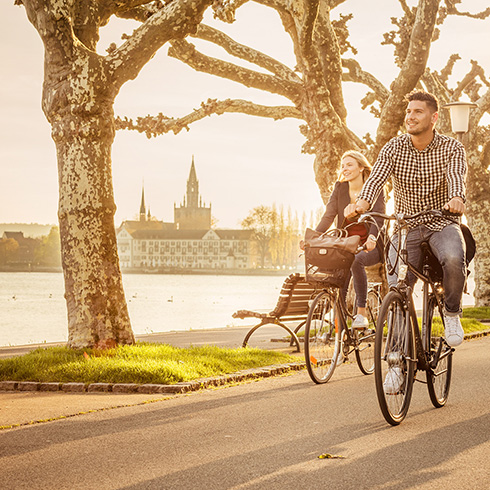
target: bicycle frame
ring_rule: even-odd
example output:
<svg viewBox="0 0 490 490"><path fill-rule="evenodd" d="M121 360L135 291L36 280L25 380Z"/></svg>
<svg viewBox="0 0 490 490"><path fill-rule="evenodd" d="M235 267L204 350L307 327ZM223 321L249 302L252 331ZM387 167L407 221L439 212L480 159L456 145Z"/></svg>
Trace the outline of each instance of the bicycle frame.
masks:
<svg viewBox="0 0 490 490"><path fill-rule="evenodd" d="M360 344L366 339L373 336L374 334L367 336L359 338L359 339L352 335L351 334L351 330L348 326L348 319L353 320L353 315L348 311L347 306L344 299L340 293L340 289L333 293L336 299L339 306L340 311L336 315L336 321L340 322L336 326L339 330L340 333L344 332L346 333L347 341L342 340L341 344L344 350L344 346L348 346L349 350L343 353L346 357L356 350L359 344Z"/></svg>
<svg viewBox="0 0 490 490"><path fill-rule="evenodd" d="M395 288L401 293L406 302L407 320L411 321L413 325L416 359L407 358L408 361L415 363L417 369L427 371L435 367L440 359L443 345L442 339L440 339L435 358L429 361L428 355L431 341L428 325L429 321L428 314L429 301L434 298L443 322L443 292L441 286L430 279L430 267L426 262L426 257L427 251L424 251L423 271L421 272L408 262L408 253L407 246L408 226L406 222L402 217L398 219L400 242L398 246L399 253L398 258L400 262L398 270L398 280ZM419 329L413 297L413 288L409 285L408 276L409 270L418 279L422 280L422 322ZM429 247L427 244L421 246ZM448 355L447 351L443 356Z"/></svg>

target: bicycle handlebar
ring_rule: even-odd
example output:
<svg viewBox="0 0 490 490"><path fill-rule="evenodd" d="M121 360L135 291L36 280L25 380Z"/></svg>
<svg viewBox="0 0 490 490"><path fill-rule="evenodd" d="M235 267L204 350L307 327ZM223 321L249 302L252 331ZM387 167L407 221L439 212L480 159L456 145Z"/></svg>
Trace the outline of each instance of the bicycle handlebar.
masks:
<svg viewBox="0 0 490 490"><path fill-rule="evenodd" d="M372 218L378 217L387 220L395 220L398 222L402 222L406 220L415 219L421 216L426 215L431 215L435 217L451 217L462 216L457 213L453 213L448 210L426 210L415 213L410 215L410 214L399 213L390 215L373 211L369 211L360 215L358 222L364 222Z"/></svg>

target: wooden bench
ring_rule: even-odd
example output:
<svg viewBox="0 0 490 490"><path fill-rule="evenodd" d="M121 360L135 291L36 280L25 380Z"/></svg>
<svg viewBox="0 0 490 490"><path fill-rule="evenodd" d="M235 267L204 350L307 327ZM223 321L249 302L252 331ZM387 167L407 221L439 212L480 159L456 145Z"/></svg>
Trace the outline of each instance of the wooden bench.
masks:
<svg viewBox="0 0 490 490"><path fill-rule="evenodd" d="M284 281L275 309L268 313L263 313L246 310L240 310L232 314L233 318L238 318L242 319L252 317L260 319L260 323L256 325L249 331L245 337L242 346L246 347L251 336L257 329L266 324L275 324L285 329L291 337L290 345L296 344L297 352L300 352L300 345L297 333L306 322L309 308L310 300L314 298L319 291L313 286L305 281L305 277L303 274L295 273L288 276ZM293 322L300 322L293 330L284 323Z"/></svg>

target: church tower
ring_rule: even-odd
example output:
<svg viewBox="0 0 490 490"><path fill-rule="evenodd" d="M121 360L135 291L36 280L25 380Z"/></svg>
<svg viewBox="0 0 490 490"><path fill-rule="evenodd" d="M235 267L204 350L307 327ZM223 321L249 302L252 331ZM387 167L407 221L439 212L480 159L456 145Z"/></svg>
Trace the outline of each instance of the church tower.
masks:
<svg viewBox="0 0 490 490"><path fill-rule="evenodd" d="M178 208L174 203L174 220L178 229L207 230L211 228L211 206L207 207L203 204L199 194L199 181L198 181L195 167L194 156L192 156L191 168L187 182L186 196L184 198L183 204Z"/></svg>

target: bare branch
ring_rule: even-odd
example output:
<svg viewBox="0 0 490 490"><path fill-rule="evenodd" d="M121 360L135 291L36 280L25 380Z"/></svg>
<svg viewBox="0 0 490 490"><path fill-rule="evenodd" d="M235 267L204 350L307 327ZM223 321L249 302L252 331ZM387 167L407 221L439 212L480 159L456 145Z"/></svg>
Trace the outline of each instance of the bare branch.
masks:
<svg viewBox="0 0 490 490"><path fill-rule="evenodd" d="M461 59L460 55L458 54L454 54L452 55L451 55L445 67L441 70L440 75L441 80L445 83L446 83L449 77L452 73L454 66L457 61Z"/></svg>
<svg viewBox="0 0 490 490"><path fill-rule="evenodd" d="M377 132L375 154L380 149L382 145L397 133L403 121L405 104L404 98L416 85L424 73L437 17L440 0L419 0L414 24L412 30L407 55L403 62L399 75L391 86L391 93L382 110L382 115Z"/></svg>
<svg viewBox="0 0 490 490"><path fill-rule="evenodd" d="M116 0L107 0L111 5L116 4L116 9L112 8L111 14L113 13L120 18L136 20L140 22L144 22L149 18L160 10L164 8L165 5L170 4L173 0L168 0L162 1L158 0L154 1L133 1L135 2L128 1L123 5L119 5L119 3L124 3Z"/></svg>
<svg viewBox="0 0 490 490"><path fill-rule="evenodd" d="M343 67L347 68L348 72L343 74L343 80L352 82L361 83L372 89L377 99L384 105L390 94L389 90L376 78L368 72L364 71L356 60L352 59L343 59L342 62Z"/></svg>
<svg viewBox="0 0 490 490"><path fill-rule="evenodd" d="M409 22L409 23L413 23L415 19L415 17L414 13L411 8L407 5L406 0L399 0L399 2L405 15Z"/></svg>
<svg viewBox="0 0 490 490"><path fill-rule="evenodd" d="M235 20L235 13L238 8L250 0L216 0L212 6L214 13L214 17L226 23L233 23Z"/></svg>
<svg viewBox="0 0 490 490"><path fill-rule="evenodd" d="M196 33L192 37L208 41L220 46L226 50L229 54L261 67L273 73L282 79L297 83L301 83L301 79L293 71L283 64L272 58L256 50L244 45L238 43L231 38L220 31L204 24L200 24Z"/></svg>
<svg viewBox="0 0 490 490"><path fill-rule="evenodd" d="M472 82L478 77L488 86L490 86L489 82L486 79L483 68L475 61L471 59L472 68L458 84L456 89L453 94L452 99L457 101L461 95Z"/></svg>
<svg viewBox="0 0 490 490"><path fill-rule="evenodd" d="M202 103L200 108L181 118L170 118L161 114L154 116L141 117L137 118L136 124L130 119L116 117L116 129L124 129L135 130L141 133L145 133L148 138L170 132L177 134L183 129L189 130L189 125L192 123L214 114L219 115L226 113L240 113L255 116L271 118L275 120L287 118L292 118L301 119L302 116L299 110L291 106L277 106L273 107L256 104L245 100L236 100L228 99L221 101L214 99L210 99Z"/></svg>
<svg viewBox="0 0 490 490"><path fill-rule="evenodd" d="M347 115L347 111L344 102L342 87L342 66L341 53L343 50L340 45L346 46L347 31L346 22L351 18L348 16L344 17L342 21L337 23L338 27L336 29L330 19L330 13L321 3L318 17L316 23L316 29L314 38L317 48L317 56L321 71L321 76L318 80L323 79L331 104L340 120L345 123Z"/></svg>
<svg viewBox="0 0 490 490"><path fill-rule="evenodd" d="M284 96L296 103L300 96L302 88L300 84L278 78L278 77L260 73L231 63L204 55L197 50L194 45L183 40L172 42L171 48L169 48L168 55L184 62L196 70L238 82L248 87L259 89Z"/></svg>
<svg viewBox="0 0 490 490"><path fill-rule="evenodd" d="M313 35L315 28L316 20L318 16L319 10L319 0L305 0L305 4L304 23L303 31L300 38L301 48L303 54L307 60L315 57L315 52L313 49Z"/></svg>
<svg viewBox="0 0 490 490"><path fill-rule="evenodd" d="M141 6L147 4L153 3L152 0L109 0L100 3L110 4L114 13L120 12L132 9L136 7Z"/></svg>
<svg viewBox="0 0 490 490"><path fill-rule="evenodd" d="M448 14L453 15L463 16L481 20L485 19L490 16L490 7L479 13L473 14L469 12L461 12L457 9L456 4L461 2L458 0L444 0L448 11Z"/></svg>
<svg viewBox="0 0 490 490"><path fill-rule="evenodd" d="M173 2L163 8L153 15L137 29L121 46L105 58L108 68L108 73L115 86L119 87L128 80L136 77L141 69L153 56L162 45L171 40L181 38L196 30L205 10L213 0L181 0L177 2Z"/></svg>

